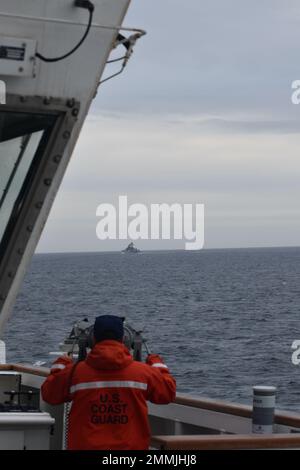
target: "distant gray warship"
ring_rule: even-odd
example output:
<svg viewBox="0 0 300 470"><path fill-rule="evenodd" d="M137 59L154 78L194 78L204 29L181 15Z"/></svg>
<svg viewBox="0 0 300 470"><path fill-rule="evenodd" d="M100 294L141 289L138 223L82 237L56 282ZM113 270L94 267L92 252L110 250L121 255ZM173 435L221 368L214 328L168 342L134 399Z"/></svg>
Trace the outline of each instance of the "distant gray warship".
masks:
<svg viewBox="0 0 300 470"><path fill-rule="evenodd" d="M141 250L137 249L139 248L136 248L133 242L131 242L127 247L126 249L122 250L122 253L140 253Z"/></svg>

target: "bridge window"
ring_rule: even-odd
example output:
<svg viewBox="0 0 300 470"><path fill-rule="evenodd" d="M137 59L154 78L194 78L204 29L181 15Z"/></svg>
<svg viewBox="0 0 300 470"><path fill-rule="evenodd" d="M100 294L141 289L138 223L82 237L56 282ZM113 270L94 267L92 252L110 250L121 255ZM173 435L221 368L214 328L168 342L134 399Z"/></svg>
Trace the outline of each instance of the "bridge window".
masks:
<svg viewBox="0 0 300 470"><path fill-rule="evenodd" d="M47 133L52 127L56 117L42 114L19 113L4 111L0 111L0 242L1 242L8 224L14 213L17 213L27 190L30 184L26 184L26 180L30 179L30 174L35 165L35 161L43 141Z"/></svg>

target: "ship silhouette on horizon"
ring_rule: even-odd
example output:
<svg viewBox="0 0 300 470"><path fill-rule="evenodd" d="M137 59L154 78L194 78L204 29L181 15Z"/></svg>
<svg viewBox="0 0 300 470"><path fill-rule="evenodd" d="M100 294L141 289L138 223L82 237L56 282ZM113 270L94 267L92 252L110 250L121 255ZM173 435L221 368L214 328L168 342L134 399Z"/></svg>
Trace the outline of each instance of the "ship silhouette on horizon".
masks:
<svg viewBox="0 0 300 470"><path fill-rule="evenodd" d="M134 254L139 253L142 251L140 250L135 246L133 242L131 242L123 251L122 249L122 253L131 253L129 254L133 253Z"/></svg>

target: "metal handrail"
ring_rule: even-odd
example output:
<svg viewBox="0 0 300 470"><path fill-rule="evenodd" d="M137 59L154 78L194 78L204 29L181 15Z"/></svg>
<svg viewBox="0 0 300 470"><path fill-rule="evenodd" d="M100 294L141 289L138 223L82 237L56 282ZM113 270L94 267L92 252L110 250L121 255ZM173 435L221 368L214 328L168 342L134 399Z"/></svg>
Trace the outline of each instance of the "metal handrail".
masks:
<svg viewBox="0 0 300 470"><path fill-rule="evenodd" d="M188 395L178 393L175 400L175 404L197 408L241 417L252 418L252 406L229 402L220 400L205 398L192 397ZM43 377L47 377L50 372L49 368L18 364L0 364L0 370L7 370L16 371L22 373L26 373ZM300 428L300 413L296 413L288 411L276 410L275 413L275 423L296 428Z"/></svg>
<svg viewBox="0 0 300 470"><path fill-rule="evenodd" d="M246 434L244 435L195 435L173 436L152 436L150 447L163 450L224 450L267 449L300 448L300 435L290 434L272 434L266 435Z"/></svg>

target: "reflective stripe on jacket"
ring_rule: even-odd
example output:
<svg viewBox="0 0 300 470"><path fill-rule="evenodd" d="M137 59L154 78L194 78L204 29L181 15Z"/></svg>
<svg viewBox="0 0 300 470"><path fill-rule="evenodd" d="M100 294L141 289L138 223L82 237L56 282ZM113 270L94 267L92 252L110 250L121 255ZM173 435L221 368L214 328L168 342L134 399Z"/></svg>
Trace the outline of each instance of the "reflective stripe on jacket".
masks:
<svg viewBox="0 0 300 470"><path fill-rule="evenodd" d="M145 449L149 448L150 432L148 417L147 400L157 404L166 404L175 400L176 384L168 369L159 356L155 355L149 355L146 364L133 360L127 348L119 341L107 340L96 344L85 360L75 365L68 357L61 357L53 364L50 374L42 386L42 396L45 401L53 405L60 404L67 401L72 401L69 423L68 448L73 449L100 450L134 450Z"/></svg>

